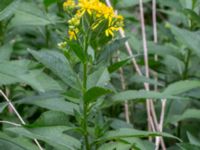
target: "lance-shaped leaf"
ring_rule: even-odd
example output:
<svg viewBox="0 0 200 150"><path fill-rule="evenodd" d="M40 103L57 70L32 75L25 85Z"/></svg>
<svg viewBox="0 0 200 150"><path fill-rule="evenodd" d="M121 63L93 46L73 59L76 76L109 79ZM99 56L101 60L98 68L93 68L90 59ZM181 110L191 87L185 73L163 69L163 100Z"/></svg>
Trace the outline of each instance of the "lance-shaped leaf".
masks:
<svg viewBox="0 0 200 150"><path fill-rule="evenodd" d="M91 88L87 91L86 92L84 96L84 101L88 103L92 102L96 100L100 97L104 95L113 92L111 90L100 87L95 87Z"/></svg>

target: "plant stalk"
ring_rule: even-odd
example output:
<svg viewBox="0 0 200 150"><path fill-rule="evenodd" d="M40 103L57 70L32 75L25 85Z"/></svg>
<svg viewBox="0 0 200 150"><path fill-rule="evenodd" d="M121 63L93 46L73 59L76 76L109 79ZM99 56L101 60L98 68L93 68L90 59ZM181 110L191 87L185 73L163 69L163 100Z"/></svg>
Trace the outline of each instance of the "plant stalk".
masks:
<svg viewBox="0 0 200 150"><path fill-rule="evenodd" d="M89 140L88 135L88 130L87 126L88 116L87 114L88 106L84 99L84 96L87 89L87 63L84 63L83 66L83 92L82 90L83 94L83 118L84 116L83 121L84 121L83 124L84 134L85 146L86 150L90 150Z"/></svg>

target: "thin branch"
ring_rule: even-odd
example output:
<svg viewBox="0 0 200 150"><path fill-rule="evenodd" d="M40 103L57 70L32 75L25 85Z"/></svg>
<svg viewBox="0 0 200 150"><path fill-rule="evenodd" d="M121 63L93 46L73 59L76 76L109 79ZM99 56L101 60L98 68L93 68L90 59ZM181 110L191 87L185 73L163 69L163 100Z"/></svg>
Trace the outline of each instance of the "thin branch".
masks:
<svg viewBox="0 0 200 150"><path fill-rule="evenodd" d="M142 38L143 45L144 55L145 70L145 74L146 78L149 78L149 67L148 52L146 37L145 25L144 14L143 5L143 1L141 0L139 1L140 15L141 26ZM151 110L152 109L151 106L151 100L147 99L146 103L147 113L148 119L148 123L149 125L147 126L150 126ZM149 85L148 83L145 83L146 89L146 91L149 91L150 90Z"/></svg>
<svg viewBox="0 0 200 150"><path fill-rule="evenodd" d="M0 120L0 123L4 123L9 124L14 126L18 126L18 127L22 125L20 124L16 124L18 123L8 121L2 120Z"/></svg>
<svg viewBox="0 0 200 150"><path fill-rule="evenodd" d="M135 69L137 73L141 76L143 76L143 75L138 64L137 64L136 60L133 56L133 54L130 46L128 42L129 41L125 42L125 46L127 51L129 55L132 59L132 62ZM154 123L150 122L154 120L151 118L151 113L149 100L147 100L147 106L148 122L148 128L150 128L150 125L152 129L155 128L154 125ZM126 37L124 32L121 28L119 31L119 32L122 38L123 36L123 38ZM149 90L149 86L148 83L144 83L144 86L146 90ZM111 2L110 4L110 0L106 0L106 4L110 7L112 7Z"/></svg>
<svg viewBox="0 0 200 150"><path fill-rule="evenodd" d="M151 114L151 110L153 112L155 112L154 107L152 108L147 110L147 113L150 114L149 117L148 121L150 122L149 125L150 127L151 125L152 130L155 131L159 131L159 126L157 122L158 122L157 119L156 114L154 113ZM138 74L138 75L143 76L142 72L141 72L140 68L135 59L133 56L133 54L130 46L128 42L126 42L125 45L127 51L130 57L132 57L132 62L135 69ZM119 30L119 32L122 38L123 36L123 38L126 37L124 32L123 30ZM112 7L110 1L111 0L105 0L108 6L111 7ZM148 84L146 83L144 83L144 86L146 90L149 89L148 86ZM161 141L163 141L163 139L161 136ZM152 121L155 120L157 121ZM150 105L149 103L148 105Z"/></svg>
<svg viewBox="0 0 200 150"><path fill-rule="evenodd" d="M9 99L4 93L1 89L0 92L0 93L8 103L9 105L13 110L15 114L16 114L22 125L26 125L26 123L25 122L16 109ZM40 150L44 150L43 149L37 139L34 139L34 140L36 144Z"/></svg>
<svg viewBox="0 0 200 150"><path fill-rule="evenodd" d="M157 13L156 6L156 0L152 0L152 13L153 29L153 33L154 43L157 43L158 41L157 25L157 15L156 11ZM162 99L161 102L162 107L161 108L160 121L159 125L158 123L155 124L158 124L159 128L158 130L161 132L162 132L163 126L164 118L166 103L166 99ZM159 149L160 141L161 143L162 149L165 150L166 150L166 146L165 146L163 138L159 137L156 137L156 144L155 142L156 148L154 149L158 150ZM155 78L156 83L158 80L158 76L157 72L155 72L154 76ZM158 61L158 55L155 54L154 59L156 61ZM155 85L154 88L155 91L159 90L158 89L157 85ZM153 101L152 104L153 106ZM154 111L153 113L155 113Z"/></svg>
<svg viewBox="0 0 200 150"><path fill-rule="evenodd" d="M122 90L126 90L126 85L125 81L123 68L121 68L119 69L120 75L120 77ZM127 123L130 123L129 112L129 106L127 101L125 101L124 104L125 114L125 118ZM117 59L120 60L120 58Z"/></svg>

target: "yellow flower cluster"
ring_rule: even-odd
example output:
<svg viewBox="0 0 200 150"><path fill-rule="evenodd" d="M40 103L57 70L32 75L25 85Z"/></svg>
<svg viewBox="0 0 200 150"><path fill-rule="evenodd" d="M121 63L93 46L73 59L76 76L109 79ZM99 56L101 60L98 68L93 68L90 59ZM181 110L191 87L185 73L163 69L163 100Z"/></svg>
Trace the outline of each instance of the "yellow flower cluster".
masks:
<svg viewBox="0 0 200 150"><path fill-rule="evenodd" d="M69 25L69 29L68 33L70 37L70 39L76 39L76 35L79 31L80 19L81 21L82 16L86 13L90 16L92 16L93 20L91 24L91 29L94 30L104 21L106 21L107 22L105 31L105 35L108 36L114 36L114 31L118 31L119 29L123 27L123 17L119 15L116 15L112 7L109 7L103 3L98 0L78 0L78 2L76 5L75 0L68 0L63 4L64 10L69 10L72 8L76 9L76 14L68 21Z"/></svg>
<svg viewBox="0 0 200 150"><path fill-rule="evenodd" d="M74 8L75 7L75 3L74 0L68 0L64 2L63 5L64 10L70 9L69 10Z"/></svg>

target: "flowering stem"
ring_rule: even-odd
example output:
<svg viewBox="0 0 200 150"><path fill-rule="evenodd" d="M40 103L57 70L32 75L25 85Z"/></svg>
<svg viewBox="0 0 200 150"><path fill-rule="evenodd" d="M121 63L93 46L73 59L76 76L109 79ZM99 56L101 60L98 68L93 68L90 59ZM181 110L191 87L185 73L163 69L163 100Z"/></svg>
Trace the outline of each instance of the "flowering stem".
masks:
<svg viewBox="0 0 200 150"><path fill-rule="evenodd" d="M86 150L90 150L90 148L88 136L87 121L87 116L88 118L87 113L87 104L83 99L83 107L84 121L83 119L84 123L83 121L84 136ZM87 63L84 63L83 66L83 97L84 97L87 87Z"/></svg>
<svg viewBox="0 0 200 150"><path fill-rule="evenodd" d="M86 57L86 61L83 64L83 88L82 92L83 98L83 118L84 116L83 121L83 126L84 134L85 146L86 150L90 150L90 146L89 142L88 133L87 123L88 119L88 113L87 115L88 106L85 100L84 101L84 96L86 92L87 88L87 70L88 66L87 57ZM88 42L88 36L86 35L84 44L84 48L85 56L86 56L87 56Z"/></svg>

